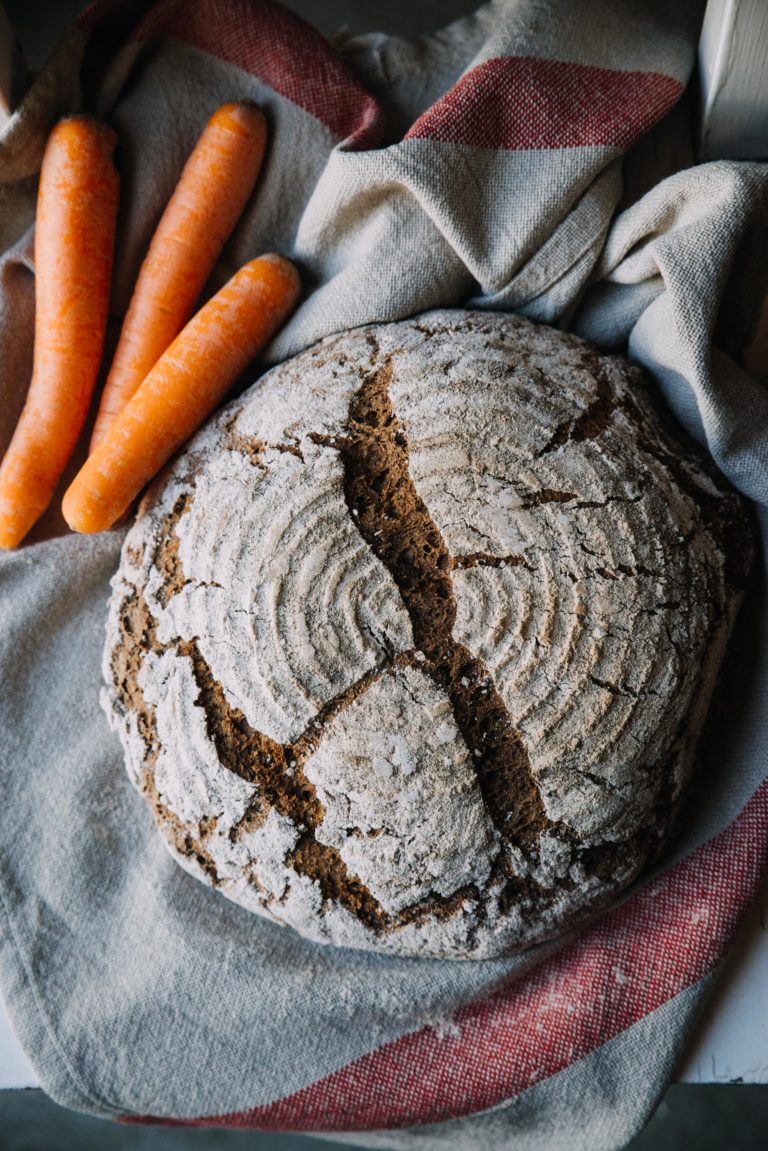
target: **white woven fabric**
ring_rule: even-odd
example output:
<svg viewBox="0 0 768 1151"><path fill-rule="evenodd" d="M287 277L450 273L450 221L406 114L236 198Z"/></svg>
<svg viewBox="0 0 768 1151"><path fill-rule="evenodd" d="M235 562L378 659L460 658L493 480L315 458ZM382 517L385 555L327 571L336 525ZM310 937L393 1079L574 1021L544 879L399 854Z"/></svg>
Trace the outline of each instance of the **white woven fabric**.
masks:
<svg viewBox="0 0 768 1151"><path fill-rule="evenodd" d="M65 536L55 507L27 547L0 557L0 899L0 981L11 1015L46 1091L63 1104L107 1116L341 1132L358 1142L395 1147L519 1147L619 1148L641 1127L662 1092L701 1003L760 879L768 825L765 749L768 744L768 618L761 579L748 595L726 674L719 718L704 746L684 832L668 859L614 910L557 949L479 964L400 960L316 946L236 908L186 875L169 859L143 801L133 790L97 702L108 582L117 564L121 532L90 539ZM674 413L755 505L764 538L768 523L768 392L741 366L767 292L768 166L714 163L673 174L619 214L623 152L671 110L690 74L701 5L636 4L631 0L496 0L431 39L362 38L337 56L299 20L265 0L162 0L103 57L118 16L97 8L66 41L0 139L0 449L8 442L29 379L34 299L31 235L37 169L47 125L83 100L109 117L119 134L123 195L113 307L121 315L148 239L200 128L218 103L244 97L259 101L271 117L272 143L262 182L216 269L216 284L262 250L283 250L298 260L308 292L300 310L268 351L271 363L347 326L468 303L565 325L609 348L622 347L651 370Z"/></svg>

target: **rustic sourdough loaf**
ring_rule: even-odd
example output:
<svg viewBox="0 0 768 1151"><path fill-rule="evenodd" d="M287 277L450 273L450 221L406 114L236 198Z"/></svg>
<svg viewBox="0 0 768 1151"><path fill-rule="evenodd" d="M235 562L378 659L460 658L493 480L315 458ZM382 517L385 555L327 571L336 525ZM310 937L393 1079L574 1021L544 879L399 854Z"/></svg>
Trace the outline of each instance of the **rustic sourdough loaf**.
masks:
<svg viewBox="0 0 768 1151"><path fill-rule="evenodd" d="M130 777L149 802L171 851L187 869L245 907L316 940L406 955L482 957L509 952L563 931L623 889L659 851L670 831L749 565L749 532L737 497L692 449L671 438L651 406L637 370L571 336L508 315L440 310L409 321L357 329L328 339L272 371L212 421L150 491L126 540L110 606L103 704L123 742Z"/></svg>

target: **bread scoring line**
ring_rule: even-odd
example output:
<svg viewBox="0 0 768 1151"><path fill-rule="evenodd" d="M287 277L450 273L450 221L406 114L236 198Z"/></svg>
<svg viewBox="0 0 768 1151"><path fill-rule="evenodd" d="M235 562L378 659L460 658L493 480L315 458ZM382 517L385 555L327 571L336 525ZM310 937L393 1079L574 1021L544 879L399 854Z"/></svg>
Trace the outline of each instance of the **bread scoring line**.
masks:
<svg viewBox="0 0 768 1151"><path fill-rule="evenodd" d="M409 469L407 438L388 394L392 371L391 357L382 357L377 338L371 331L365 335L371 351L369 371L350 400L346 434L333 437L310 433L310 439L339 451L344 471L344 493L350 515L364 541L388 570L399 591L410 618L416 645L425 658L421 667L447 695L458 727L470 753L487 812L504 839L531 850L550 824L533 777L525 748L485 663L453 638L456 603L450 575L455 563L438 528L419 495Z"/></svg>

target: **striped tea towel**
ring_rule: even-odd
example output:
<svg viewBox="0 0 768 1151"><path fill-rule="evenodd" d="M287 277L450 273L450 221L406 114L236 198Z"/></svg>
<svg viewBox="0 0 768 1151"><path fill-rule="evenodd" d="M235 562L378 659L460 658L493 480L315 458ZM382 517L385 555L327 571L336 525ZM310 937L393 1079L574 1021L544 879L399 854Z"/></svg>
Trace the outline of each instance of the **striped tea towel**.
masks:
<svg viewBox="0 0 768 1151"><path fill-rule="evenodd" d="M743 609L713 725L687 803L684 832L664 862L611 910L568 941L517 958L465 963L399 959L314 945L229 903L185 874L167 855L145 803L134 793L98 703L105 608L123 533L87 538L65 535L55 508L28 547L0 558L0 899L0 983L17 1029L47 1093L69 1107L126 1120L336 1133L369 1147L619 1149L642 1126L667 1083L762 875L768 825L768 617L764 581L758 578ZM768 325L768 167L750 162L689 166L642 190L645 134L668 130L690 73L703 4L594 0L495 0L433 36L347 38L334 49L293 14L269 0L160 0L154 6L97 1L57 51L0 137L0 450L7 443L29 378L34 300L32 245L35 181L46 131L58 115L83 105L108 117L119 133L123 197L112 311L121 316L149 238L198 133L217 104L242 97L258 101L269 114L273 139L262 180L216 270L213 288L253 255L275 249L294 255L311 292L267 353L272 363L341 328L456 305L512 311L572 329L647 365L676 416L752 502L762 533L768 532L768 390L761 380L759 324Z"/></svg>

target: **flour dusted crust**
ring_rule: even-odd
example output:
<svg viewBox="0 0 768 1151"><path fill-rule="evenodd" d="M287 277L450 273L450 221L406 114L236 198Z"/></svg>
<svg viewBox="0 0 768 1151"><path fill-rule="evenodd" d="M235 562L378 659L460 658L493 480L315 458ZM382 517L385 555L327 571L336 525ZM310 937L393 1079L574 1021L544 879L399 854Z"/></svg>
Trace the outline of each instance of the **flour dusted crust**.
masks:
<svg viewBox="0 0 768 1151"><path fill-rule="evenodd" d="M514 951L565 930L624 888L659 851L670 831L748 568L749 536L738 498L690 449L671 439L647 400L638 371L570 336L511 316L444 310L336 335L272 371L208 425L147 495L125 543L112 597L104 664L104 706L123 743L129 776L151 804L170 849L187 869L247 908L316 940L397 954L479 958Z"/></svg>

